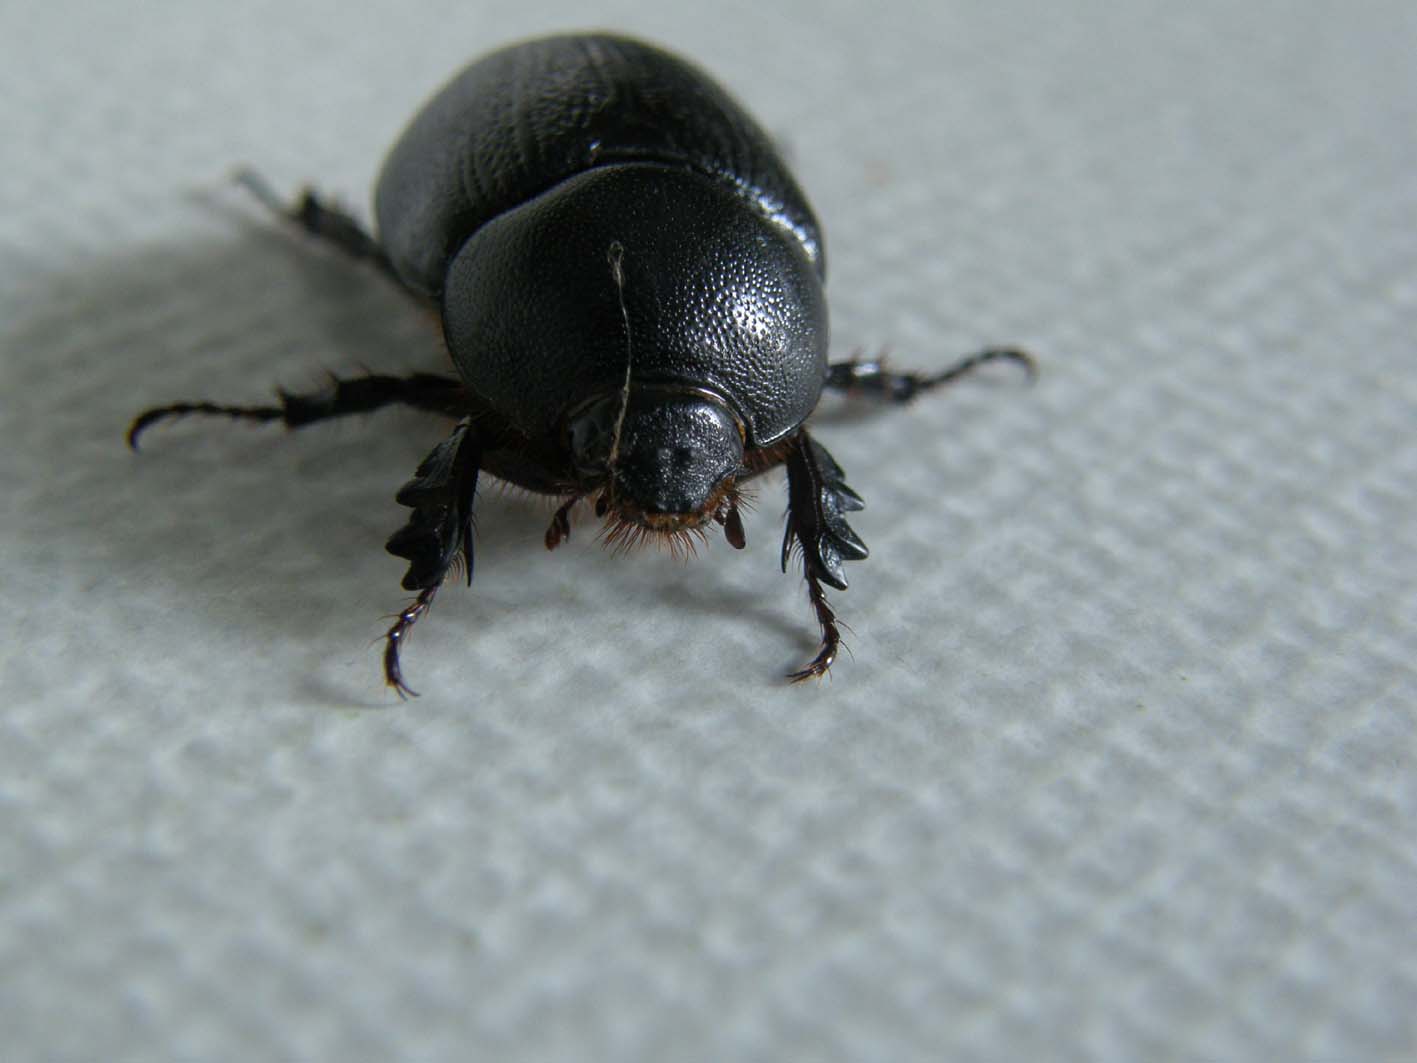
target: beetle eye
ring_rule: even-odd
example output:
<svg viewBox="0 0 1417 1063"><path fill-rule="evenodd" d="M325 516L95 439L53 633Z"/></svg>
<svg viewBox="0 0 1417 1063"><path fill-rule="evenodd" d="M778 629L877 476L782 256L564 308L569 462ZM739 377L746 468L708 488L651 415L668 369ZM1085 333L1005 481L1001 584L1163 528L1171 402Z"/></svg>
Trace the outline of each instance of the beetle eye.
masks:
<svg viewBox="0 0 1417 1063"><path fill-rule="evenodd" d="M571 454L577 471L583 474L601 474L606 471L612 439L616 403L612 401L602 401L585 410L571 421L569 428L569 439Z"/></svg>

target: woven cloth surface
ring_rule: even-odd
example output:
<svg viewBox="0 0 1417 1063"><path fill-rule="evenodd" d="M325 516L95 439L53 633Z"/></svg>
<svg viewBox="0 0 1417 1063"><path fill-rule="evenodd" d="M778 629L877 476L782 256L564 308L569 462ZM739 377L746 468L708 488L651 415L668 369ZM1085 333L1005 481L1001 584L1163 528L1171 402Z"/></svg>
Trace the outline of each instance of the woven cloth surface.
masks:
<svg viewBox="0 0 1417 1063"><path fill-rule="evenodd" d="M1417 522L1417 66L1417 7L1400 1L1105 4L607 3L95 4L67 0L0 11L0 577L10 634L0 646L0 1022L6 1059L494 1059L1397 1058L1417 1053ZM280 226L226 176L247 163L291 193L308 180L364 215L382 154L421 100L472 55L522 36L591 25L627 30L667 44L714 72L782 142L827 231L834 347L934 370L985 344L1020 343L1040 358L1035 387L1001 367L899 411L824 401L814 423L869 507L852 522L873 551L835 601L851 650L820 685L781 681L814 653L816 630L799 574L777 572L784 484L763 482L741 554L717 538L693 560L605 552L588 517L548 556L544 502L490 489L479 500L476 587L447 589L405 653L418 701L402 704L380 685L378 636L405 598L382 541L404 518L392 495L447 427L415 412L391 411L299 432L194 420L152 432L139 456L123 449L122 429L142 406L191 397L252 403L334 371L440 369L437 335L382 279Z"/></svg>

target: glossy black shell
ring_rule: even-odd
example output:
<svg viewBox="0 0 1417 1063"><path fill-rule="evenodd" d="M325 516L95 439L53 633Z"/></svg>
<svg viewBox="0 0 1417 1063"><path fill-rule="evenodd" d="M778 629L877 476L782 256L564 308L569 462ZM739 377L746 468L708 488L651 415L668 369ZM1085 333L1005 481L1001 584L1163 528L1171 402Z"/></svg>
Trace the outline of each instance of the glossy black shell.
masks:
<svg viewBox="0 0 1417 1063"><path fill-rule="evenodd" d="M633 383L699 388L721 397L744 423L750 447L769 444L797 427L816 405L826 372L825 258L817 220L767 136L724 91L695 67L650 45L608 34L545 38L503 49L473 63L446 85L414 119L386 160L374 197L380 242L404 283L439 300L452 359L470 388L528 437L545 438L580 404L623 386L628 351ZM609 259L618 247L622 283L615 283Z"/></svg>

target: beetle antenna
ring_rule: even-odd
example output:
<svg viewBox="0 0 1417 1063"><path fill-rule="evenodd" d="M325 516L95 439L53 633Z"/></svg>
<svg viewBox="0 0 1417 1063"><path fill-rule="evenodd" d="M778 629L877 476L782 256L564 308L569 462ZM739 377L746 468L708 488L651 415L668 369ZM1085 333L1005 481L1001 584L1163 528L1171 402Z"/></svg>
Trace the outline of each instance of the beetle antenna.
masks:
<svg viewBox="0 0 1417 1063"><path fill-rule="evenodd" d="M616 464L623 426L629 403L632 368L632 349L631 326L624 294L625 282L623 267L624 247L619 241L614 241L608 246L607 257L612 279L615 286L625 333L626 355L626 368L620 396L620 404L613 430L607 466L612 472Z"/></svg>

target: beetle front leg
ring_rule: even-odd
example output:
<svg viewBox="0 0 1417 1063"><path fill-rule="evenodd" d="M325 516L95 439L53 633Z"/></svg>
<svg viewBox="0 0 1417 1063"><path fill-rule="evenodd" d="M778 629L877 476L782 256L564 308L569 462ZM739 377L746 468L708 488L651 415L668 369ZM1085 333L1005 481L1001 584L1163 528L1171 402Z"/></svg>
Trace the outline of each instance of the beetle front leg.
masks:
<svg viewBox="0 0 1417 1063"><path fill-rule="evenodd" d="M863 501L845 482L843 472L832 458L804 429L798 432L784 458L787 469L789 505L781 559L784 573L794 549L800 549L810 598L821 629L821 643L816 657L804 668L788 676L794 683L826 674L834 660L841 641L835 614L827 601L822 582L842 591L847 588L842 562L863 559L869 555L865 545L846 522L845 514L863 509Z"/></svg>
<svg viewBox="0 0 1417 1063"><path fill-rule="evenodd" d="M906 403L922 393L950 383L988 364L998 361L1010 361L1022 366L1031 381L1037 374L1036 364L1030 354L1015 348L991 348L979 352L936 374L912 372L896 372L888 369L883 358L857 358L829 364L825 387L851 394L863 395L895 403Z"/></svg>
<svg viewBox="0 0 1417 1063"><path fill-rule="evenodd" d="M469 586L473 575L473 506L483 447L475 428L464 421L422 461L414 477L400 489L395 500L413 510L406 525L387 540L387 552L411 562L401 584L407 590L419 591L417 598L401 612L386 633L384 668L386 681L402 698L417 694L404 681L400 665L400 648L415 623L425 614L451 569L461 558Z"/></svg>
<svg viewBox="0 0 1417 1063"><path fill-rule="evenodd" d="M400 649L403 641L415 623L429 610L440 585L436 585L422 590L415 600L399 613L394 623L385 634L384 668L386 683L396 691L401 698L418 695L403 679L400 662Z"/></svg>
<svg viewBox="0 0 1417 1063"><path fill-rule="evenodd" d="M821 630L821 641L817 655L805 668L788 674L789 680L795 683L811 678L819 678L827 674L835 659L841 643L840 633L836 623L836 615L827 601L820 582L816 576L809 572L805 576L808 586L809 598L816 614Z"/></svg>

